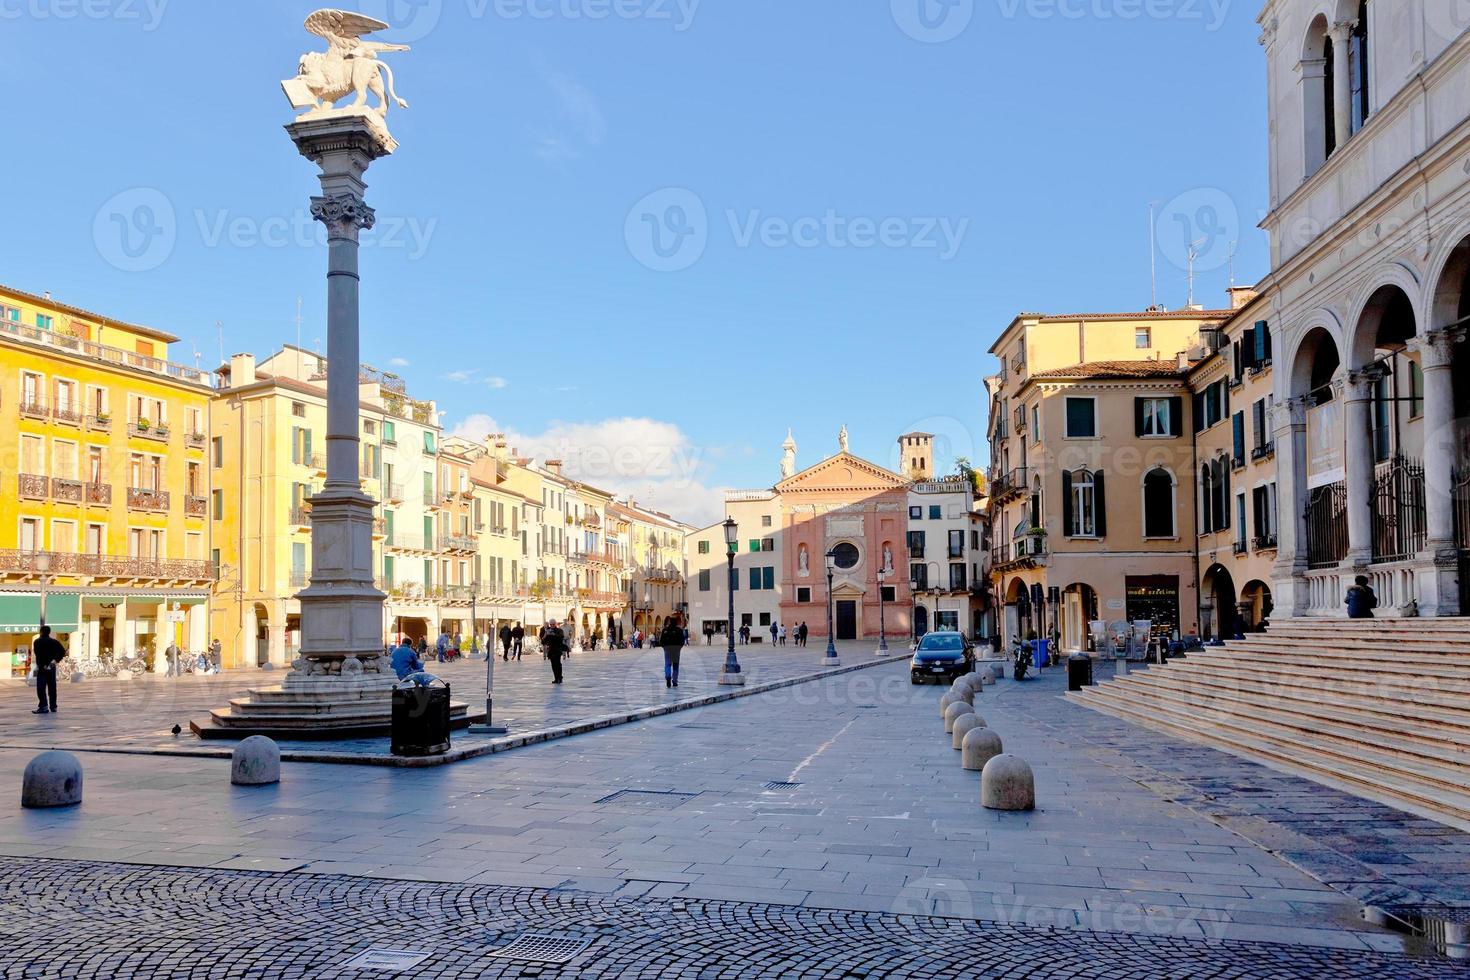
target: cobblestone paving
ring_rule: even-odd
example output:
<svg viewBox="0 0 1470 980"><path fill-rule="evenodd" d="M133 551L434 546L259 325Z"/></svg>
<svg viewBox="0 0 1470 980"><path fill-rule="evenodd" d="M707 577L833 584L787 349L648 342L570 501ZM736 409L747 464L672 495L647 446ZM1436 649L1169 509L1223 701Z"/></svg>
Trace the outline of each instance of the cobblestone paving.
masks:
<svg viewBox="0 0 1470 980"><path fill-rule="evenodd" d="M1283 857L1320 880L1368 904L1390 912L1423 914L1447 921L1470 922L1470 833L1254 763L1200 744L1140 728L1098 712L1087 720L1087 740L1096 747L1092 758ZM1042 699L1027 699L1020 707L1036 726L1056 732L1075 727L1078 719L1070 709Z"/></svg>
<svg viewBox="0 0 1470 980"><path fill-rule="evenodd" d="M1311 978L1463 978L1465 969L1443 961L1380 953L1305 948L1263 943L1198 941L872 913L823 911L749 903L638 897L610 898L575 892L465 885L436 885L349 878L133 867L103 864L0 859L0 976L117 980L164 978L306 978L372 974L344 970L347 961L370 948L389 948L430 955L406 975L437 978L569 977L902 978ZM525 933L591 940L588 949L562 966L490 957Z"/></svg>
<svg viewBox="0 0 1470 980"><path fill-rule="evenodd" d="M215 676L149 677L136 681L90 680L79 684L61 683L58 716L34 716L35 693L22 682L0 682L0 747L181 751L227 755L230 743L203 743L188 732L189 720L207 718L210 709L222 707L251 689L280 684L283 672L237 671ZM507 663L495 660L495 721L517 734L729 691L717 685L726 652L717 646L689 646L682 657L680 688L671 690L664 686L661 650L654 649L584 652L565 661L565 684L554 687L548 663L537 654ZM737 648L748 686L822 673L824 648L773 647L758 644ZM451 664L430 663L427 669L450 682L455 699L483 708L486 688L486 663L466 658ZM330 742L332 752L387 754L387 738ZM840 650L845 666L876 661L872 649L851 647ZM281 741L283 752L322 752L324 743ZM457 748L491 740L461 732L455 739ZM175 723L184 730L180 738L170 734Z"/></svg>

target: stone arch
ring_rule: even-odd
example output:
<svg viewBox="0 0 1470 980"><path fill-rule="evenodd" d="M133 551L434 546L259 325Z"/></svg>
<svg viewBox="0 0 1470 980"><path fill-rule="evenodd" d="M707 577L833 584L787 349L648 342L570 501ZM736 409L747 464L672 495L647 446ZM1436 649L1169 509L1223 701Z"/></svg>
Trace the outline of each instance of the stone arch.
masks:
<svg viewBox="0 0 1470 980"><path fill-rule="evenodd" d="M1178 498L1178 479L1172 470L1159 463L1146 471L1140 483L1142 524L1145 538L1167 538L1179 536L1177 524ZM1165 484L1167 480L1168 518L1167 531L1159 522L1159 510L1165 496Z"/></svg>
<svg viewBox="0 0 1470 980"><path fill-rule="evenodd" d="M1419 327L1424 321L1421 311L1422 280L1417 273L1401 263L1392 263L1382 267L1368 278L1368 285L1359 291L1348 322L1352 324L1345 362L1350 369L1358 369L1370 365L1376 358L1376 350L1401 347L1423 331Z"/></svg>
<svg viewBox="0 0 1470 980"><path fill-rule="evenodd" d="M1426 277L1427 294L1424 305L1425 315L1422 321L1428 326L1426 332L1441 329L1456 323L1470 313L1470 221L1444 240L1429 264L1430 275Z"/></svg>
<svg viewBox="0 0 1470 980"><path fill-rule="evenodd" d="M1215 564L1206 571L1201 581L1201 607L1213 610L1206 638L1222 640L1233 638L1238 632L1237 592L1230 572L1223 565Z"/></svg>
<svg viewBox="0 0 1470 980"><path fill-rule="evenodd" d="M1299 330L1295 346L1290 358L1286 390L1279 393L1283 400L1308 394L1336 375L1342 360L1343 345L1340 324L1335 317L1320 311L1306 321Z"/></svg>
<svg viewBox="0 0 1470 980"><path fill-rule="evenodd" d="M1268 583L1258 579L1253 579L1245 584L1240 590L1240 602L1251 604L1245 627L1252 631L1260 631L1271 616L1274 608L1274 602L1271 589Z"/></svg>
<svg viewBox="0 0 1470 980"><path fill-rule="evenodd" d="M1309 177L1321 167L1335 147L1333 113L1332 42L1328 33L1332 20L1324 8L1310 17L1302 39L1299 69L1301 76L1301 113L1303 148L1304 177Z"/></svg>

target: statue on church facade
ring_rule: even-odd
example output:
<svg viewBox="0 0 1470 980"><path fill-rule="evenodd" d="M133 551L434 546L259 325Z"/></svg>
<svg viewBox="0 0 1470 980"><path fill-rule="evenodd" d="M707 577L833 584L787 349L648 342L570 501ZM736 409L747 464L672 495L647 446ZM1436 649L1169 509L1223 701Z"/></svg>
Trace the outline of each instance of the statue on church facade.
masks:
<svg viewBox="0 0 1470 980"><path fill-rule="evenodd" d="M839 439L840 451L845 454L849 452L849 434L847 428L844 423L839 434Z"/></svg>
<svg viewBox="0 0 1470 980"><path fill-rule="evenodd" d="M783 445L783 456L781 466L782 479L788 479L795 475L797 446L790 428L787 439Z"/></svg>

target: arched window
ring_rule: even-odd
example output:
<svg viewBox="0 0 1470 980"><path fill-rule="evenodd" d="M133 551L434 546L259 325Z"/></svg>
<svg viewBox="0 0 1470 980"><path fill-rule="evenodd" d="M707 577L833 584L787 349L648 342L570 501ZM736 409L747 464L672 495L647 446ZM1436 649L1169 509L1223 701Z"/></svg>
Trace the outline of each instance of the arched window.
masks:
<svg viewBox="0 0 1470 980"><path fill-rule="evenodd" d="M1155 468L1145 475L1143 483L1143 501L1144 533L1146 538L1173 538L1175 534L1175 512L1174 483L1171 473L1161 468Z"/></svg>
<svg viewBox="0 0 1470 980"><path fill-rule="evenodd" d="M1320 168L1335 148L1334 109L1334 92L1335 58L1327 18L1319 15L1310 25L1303 43L1300 66L1302 103L1304 167L1303 178L1309 177Z"/></svg>

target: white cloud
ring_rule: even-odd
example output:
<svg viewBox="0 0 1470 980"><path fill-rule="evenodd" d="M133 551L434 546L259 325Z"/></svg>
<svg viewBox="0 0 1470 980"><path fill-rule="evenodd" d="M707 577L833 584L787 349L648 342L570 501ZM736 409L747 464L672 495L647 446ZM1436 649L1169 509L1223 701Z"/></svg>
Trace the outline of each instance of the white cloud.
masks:
<svg viewBox="0 0 1470 980"><path fill-rule="evenodd" d="M558 119L549 123L538 133L532 149L544 162L559 168L568 161L580 157L584 149L597 147L604 141L608 126L597 99L592 92L569 74L539 63L536 70L555 98Z"/></svg>
<svg viewBox="0 0 1470 980"><path fill-rule="evenodd" d="M401 368L405 368L410 366L410 361L401 357L396 357L389 360L388 363L390 367Z"/></svg>
<svg viewBox="0 0 1470 980"><path fill-rule="evenodd" d="M480 414L467 417L450 434L477 441L492 433L504 433L510 445L523 455L539 460L562 459L564 474L669 514L694 525L704 526L717 520L723 512L724 490L705 483L710 467L703 449L692 444L686 434L675 424L647 418L626 417L587 422L554 421L539 433L519 432L502 427L489 415Z"/></svg>
<svg viewBox="0 0 1470 980"><path fill-rule="evenodd" d="M452 383L467 385L482 385L493 390L505 389L510 384L507 379L497 376L482 376L480 369L467 369L450 372L444 375L444 379Z"/></svg>

